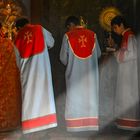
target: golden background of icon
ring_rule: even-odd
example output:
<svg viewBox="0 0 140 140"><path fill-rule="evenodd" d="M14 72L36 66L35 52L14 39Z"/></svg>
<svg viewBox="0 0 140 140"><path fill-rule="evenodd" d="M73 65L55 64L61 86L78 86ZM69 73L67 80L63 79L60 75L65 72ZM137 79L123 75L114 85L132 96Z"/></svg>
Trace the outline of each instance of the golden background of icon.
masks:
<svg viewBox="0 0 140 140"><path fill-rule="evenodd" d="M111 31L111 21L115 16L120 15L121 15L121 13L117 8L113 7L108 7L104 8L101 12L101 13L99 17L99 22L102 28L107 31Z"/></svg>

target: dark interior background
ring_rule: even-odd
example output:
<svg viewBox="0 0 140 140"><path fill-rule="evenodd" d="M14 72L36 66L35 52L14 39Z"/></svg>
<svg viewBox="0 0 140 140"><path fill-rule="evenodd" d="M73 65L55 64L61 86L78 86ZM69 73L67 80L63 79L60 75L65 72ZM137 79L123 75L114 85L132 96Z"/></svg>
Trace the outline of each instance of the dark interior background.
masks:
<svg viewBox="0 0 140 140"><path fill-rule="evenodd" d="M65 19L70 15L82 16L86 19L88 20L88 28L96 32L99 42L101 49L103 49L104 35L104 31L101 27L99 23L99 16L102 10L107 7L110 6L114 6L120 10L120 11L125 17L130 26L132 27L136 34L138 39L138 42L140 42L139 36L140 28L140 15L139 17L140 9L140 0L18 0L23 3L25 7L25 14L30 17L31 21L36 24L40 24L52 33L54 38L55 38L55 47L50 50L49 51L51 62L52 68L53 82L55 94L56 104L57 108L61 109L62 110L58 112L58 118L59 116L60 123L64 124L64 115L65 93L65 81L64 77L65 67L60 63L59 58L59 54L63 35L66 31L64 27ZM107 100L113 104L113 94L108 98L110 100ZM138 55L140 51L138 44ZM107 104L105 102L102 107ZM59 99L60 96L63 99ZM101 97L105 99L107 97ZM113 110L111 114L112 116L113 114ZM112 82L114 81L110 81L110 83ZM106 67L108 67L107 64ZM112 106L111 104L110 107Z"/></svg>
<svg viewBox="0 0 140 140"><path fill-rule="evenodd" d="M65 21L66 18L70 15L82 16L86 19L88 20L88 28L89 28L97 33L97 35L100 45L101 49L103 48L104 32L99 23L99 16L102 10L107 7L110 6L114 6L119 9L122 14L126 17L127 21L137 34L139 34L140 28L140 20L139 16L140 8L140 1L138 0L21 0L25 6L26 10L26 14L31 18L32 23L38 23L40 24L50 31L53 35L55 39L55 44L54 48L50 51L50 55L54 80L55 92L56 95L60 94L64 84L62 81L64 81L64 69L62 65L60 64L59 59L59 53L61 45L62 38L65 31L64 25Z"/></svg>

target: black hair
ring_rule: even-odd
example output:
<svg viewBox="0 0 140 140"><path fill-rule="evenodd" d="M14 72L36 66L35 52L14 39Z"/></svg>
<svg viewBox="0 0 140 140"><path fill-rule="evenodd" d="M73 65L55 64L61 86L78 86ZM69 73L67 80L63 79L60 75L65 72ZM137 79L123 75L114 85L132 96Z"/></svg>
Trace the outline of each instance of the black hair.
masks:
<svg viewBox="0 0 140 140"><path fill-rule="evenodd" d="M111 21L111 26L113 26L115 24L120 26L122 24L125 26L123 27L127 27L127 25L126 21L123 16L117 15L119 16L115 16Z"/></svg>
<svg viewBox="0 0 140 140"><path fill-rule="evenodd" d="M80 19L78 17L74 16L70 16L66 19L65 26L66 27L72 23L76 25L80 25Z"/></svg>
<svg viewBox="0 0 140 140"><path fill-rule="evenodd" d="M27 18L23 17L21 18L16 20L15 27L16 25L17 30L18 30L23 27L27 24L29 24L29 20Z"/></svg>

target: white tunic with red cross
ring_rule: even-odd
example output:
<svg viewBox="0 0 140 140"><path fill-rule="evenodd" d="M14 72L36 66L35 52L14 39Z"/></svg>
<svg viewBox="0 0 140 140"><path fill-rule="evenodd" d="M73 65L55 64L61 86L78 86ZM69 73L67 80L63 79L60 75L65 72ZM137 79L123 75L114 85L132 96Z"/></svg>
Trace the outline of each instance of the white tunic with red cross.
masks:
<svg viewBox="0 0 140 140"><path fill-rule="evenodd" d="M56 113L55 109L54 96L52 82L51 69L48 51L48 47L52 48L54 44L54 40L50 32L49 32L39 25L28 25L19 31L15 44L16 44L15 51L16 51L17 63L20 70L22 89L22 123L23 133L28 133L50 128L55 127L57 126Z"/></svg>
<svg viewBox="0 0 140 140"><path fill-rule="evenodd" d="M95 33L89 30L82 27L79 27L67 33L64 36L60 53L60 59L63 64L66 65L66 71L65 75L66 81L66 91L67 93L66 97L65 118L68 132L69 131L81 131L94 130L98 130L99 125L98 120L99 117L98 110L99 101L98 103L99 93L99 91L98 86L99 88L98 66L98 58L101 54L96 35Z"/></svg>

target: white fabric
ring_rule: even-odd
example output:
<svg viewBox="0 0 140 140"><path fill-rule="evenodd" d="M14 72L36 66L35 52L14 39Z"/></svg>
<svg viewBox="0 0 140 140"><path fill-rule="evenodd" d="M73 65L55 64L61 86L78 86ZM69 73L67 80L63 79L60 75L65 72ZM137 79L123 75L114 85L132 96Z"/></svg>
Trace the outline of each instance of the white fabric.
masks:
<svg viewBox="0 0 140 140"><path fill-rule="evenodd" d="M124 58L123 62L120 62L118 56L119 50L116 56L118 64L118 69L117 84L115 102L115 110L117 118L121 119L140 120L140 100L140 96L138 90L138 68L137 63L138 65L137 52L137 47L136 40L134 36L130 36L128 40L128 47L126 51L125 50ZM127 129L129 128L125 128L123 129ZM136 128L132 128L130 129L134 129ZM120 127L122 128L121 125Z"/></svg>

